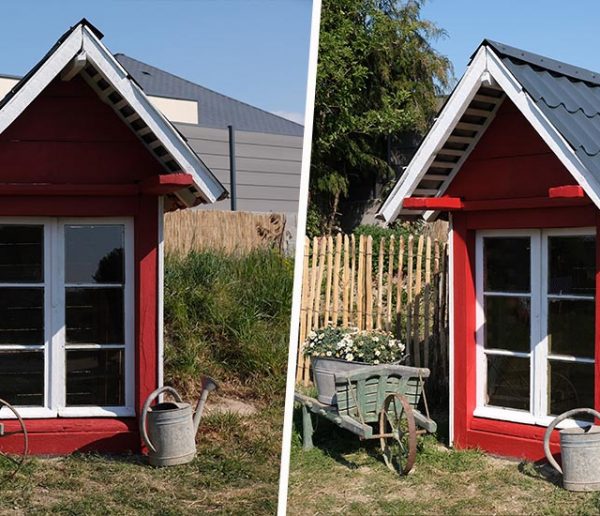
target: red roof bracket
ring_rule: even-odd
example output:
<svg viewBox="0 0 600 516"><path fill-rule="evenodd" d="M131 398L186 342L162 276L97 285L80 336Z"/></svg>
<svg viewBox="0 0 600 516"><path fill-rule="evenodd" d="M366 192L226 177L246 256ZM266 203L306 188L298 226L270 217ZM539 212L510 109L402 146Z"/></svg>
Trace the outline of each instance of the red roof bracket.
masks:
<svg viewBox="0 0 600 516"><path fill-rule="evenodd" d="M402 205L402 209L426 210L455 211L464 209L463 201L457 197L443 197L409 197L404 199Z"/></svg>
<svg viewBox="0 0 600 516"><path fill-rule="evenodd" d="M578 185L564 185L566 186L553 187L548 189L548 196L551 198L585 198L585 193L582 187Z"/></svg>
<svg viewBox="0 0 600 516"><path fill-rule="evenodd" d="M173 174L164 174L152 176L143 180L140 184L140 188L143 194L160 195L164 195L177 192L178 191L190 187L194 184L192 175L185 173L175 173Z"/></svg>

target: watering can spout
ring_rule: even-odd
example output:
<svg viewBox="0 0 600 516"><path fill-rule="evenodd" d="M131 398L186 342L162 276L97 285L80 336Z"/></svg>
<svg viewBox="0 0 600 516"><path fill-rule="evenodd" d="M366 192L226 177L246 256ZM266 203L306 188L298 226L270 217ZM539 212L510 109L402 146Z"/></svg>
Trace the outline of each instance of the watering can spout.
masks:
<svg viewBox="0 0 600 516"><path fill-rule="evenodd" d="M210 392L215 390L219 387L217 382L211 378L207 376L202 376L201 381L202 390L201 391L201 395L196 407L195 412L193 419L195 433L197 434L200 423L206 400Z"/></svg>

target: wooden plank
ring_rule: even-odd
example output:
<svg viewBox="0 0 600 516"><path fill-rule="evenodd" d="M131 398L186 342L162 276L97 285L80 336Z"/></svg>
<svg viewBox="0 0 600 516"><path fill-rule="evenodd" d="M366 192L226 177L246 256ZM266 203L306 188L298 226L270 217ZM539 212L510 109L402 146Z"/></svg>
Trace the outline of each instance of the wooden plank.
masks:
<svg viewBox="0 0 600 516"><path fill-rule="evenodd" d="M492 110L486 110L475 108L469 108L465 110L465 115L480 117L486 118L492 114Z"/></svg>
<svg viewBox="0 0 600 516"><path fill-rule="evenodd" d="M387 306L386 325L386 329L391 332L392 322L393 294L394 250L395 252L395 236L391 234L389 243L388 254L388 262L387 287L386 308Z"/></svg>
<svg viewBox="0 0 600 516"><path fill-rule="evenodd" d="M331 319L331 298L333 274L333 255L334 251L333 249L334 243L333 238L330 234L327 238L327 248L326 271L325 296L324 316L323 321L323 326L329 326Z"/></svg>
<svg viewBox="0 0 600 516"><path fill-rule="evenodd" d="M403 236L400 236L398 254L398 271L396 289L396 334L400 339L401 333L401 322L403 287L404 273L403 275L404 257L405 242Z"/></svg>
<svg viewBox="0 0 600 516"><path fill-rule="evenodd" d="M359 239L358 261L357 284L357 291L356 298L357 296L356 324L359 329L364 329L363 313L364 301L363 293L365 280L364 281L365 271L364 273L365 265L365 236L360 234Z"/></svg>
<svg viewBox="0 0 600 516"><path fill-rule="evenodd" d="M325 237L321 237L319 244L319 260L317 270L316 282L314 286L315 300L313 318L313 329L318 329L320 326L320 314L323 275L325 265L327 241Z"/></svg>
<svg viewBox="0 0 600 516"><path fill-rule="evenodd" d="M407 296L406 317L406 349L411 356L409 361L413 364L415 364L415 359L413 347L412 333L413 307L413 276L414 262L413 249L414 237L413 235L409 235L407 243Z"/></svg>
<svg viewBox="0 0 600 516"><path fill-rule="evenodd" d="M434 239L434 272L432 289L433 305L433 327L432 331L433 335L432 342L433 346L432 353L432 366L436 371L439 370L440 364L440 356L439 352L440 344L440 333L441 329L440 322L440 307L439 298L440 276L440 251L438 239Z"/></svg>
<svg viewBox="0 0 600 516"><path fill-rule="evenodd" d="M299 383L304 379L304 371L306 364L304 353L304 347L307 335L307 313L309 310L308 306L309 290L309 269L310 247L310 239L305 236L303 267L301 302L301 309L300 324L299 339L297 367L296 382Z"/></svg>
<svg viewBox="0 0 600 516"><path fill-rule="evenodd" d="M342 284L343 288L342 311L342 326L347 328L349 319L349 310L350 288L349 252L350 250L349 239L348 235L344 235L343 240L344 249L343 254L343 269Z"/></svg>
<svg viewBox="0 0 600 516"><path fill-rule="evenodd" d="M448 312L447 306L448 294L448 274L452 273L448 267L448 245L445 243L441 251L442 260L441 261L440 280L441 284L440 291L440 319L441 323L440 340L440 347L441 369L444 381L447 385L448 375L447 361L448 353L448 338L447 334L448 328L448 322L447 318Z"/></svg>
<svg viewBox="0 0 600 516"><path fill-rule="evenodd" d="M354 317L355 312L354 308L355 304L355 289L356 267L356 262L357 258L356 253L356 241L355 236L353 233L350 238L351 248L351 259L350 282L350 295L348 308L349 312L349 325L354 321L354 325L358 327L358 323Z"/></svg>
<svg viewBox="0 0 600 516"><path fill-rule="evenodd" d="M366 282L365 287L365 316L366 314L365 328L370 331L373 327L373 294L372 290L373 280L372 253L372 236L368 235L366 241L366 252L365 275Z"/></svg>
<svg viewBox="0 0 600 516"><path fill-rule="evenodd" d="M425 283L423 296L424 316L423 329L424 327L424 338L423 363L424 367L429 367L430 337L430 323L431 325L430 316L430 303L431 281L432 242L430 236L427 236L426 241L425 268Z"/></svg>
<svg viewBox="0 0 600 516"><path fill-rule="evenodd" d="M337 233L335 241L335 254L333 270L333 290L332 297L333 295L332 308L332 322L333 326L338 326L339 310L339 298L340 276L340 270L342 247L343 242L341 233Z"/></svg>
<svg viewBox="0 0 600 516"><path fill-rule="evenodd" d="M379 247L377 283L377 295L376 318L376 329L382 329L383 327L382 315L383 311L383 287L384 265L385 237L382 237L380 241Z"/></svg>
<svg viewBox="0 0 600 516"><path fill-rule="evenodd" d="M415 280L414 312L413 327L413 341L415 365L418 367L422 366L420 343L421 343L420 334L421 323L420 316L420 312L422 296L422 275L423 255L424 239L423 235L420 235L418 240L417 249Z"/></svg>

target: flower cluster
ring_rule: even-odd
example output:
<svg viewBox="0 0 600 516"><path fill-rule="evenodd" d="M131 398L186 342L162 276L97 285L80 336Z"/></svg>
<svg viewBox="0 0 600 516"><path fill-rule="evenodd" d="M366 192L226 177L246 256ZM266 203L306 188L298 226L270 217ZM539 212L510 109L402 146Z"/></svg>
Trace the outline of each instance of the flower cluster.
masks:
<svg viewBox="0 0 600 516"><path fill-rule="evenodd" d="M381 364L398 362L404 358L405 346L390 333L379 330L361 331L355 328L330 327L310 332L304 351L306 355L314 357L335 358L348 361L360 362L370 364Z"/></svg>

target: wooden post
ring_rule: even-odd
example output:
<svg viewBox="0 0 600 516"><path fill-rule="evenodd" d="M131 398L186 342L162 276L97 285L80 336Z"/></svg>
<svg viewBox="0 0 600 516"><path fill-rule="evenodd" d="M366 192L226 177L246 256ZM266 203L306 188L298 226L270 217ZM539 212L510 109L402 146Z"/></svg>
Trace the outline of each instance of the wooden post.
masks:
<svg viewBox="0 0 600 516"><path fill-rule="evenodd" d="M410 349L411 359L411 363L415 365L415 352L413 344L412 322L413 318L413 269L414 265L413 250L413 243L414 239L413 235L409 235L407 243L408 250L407 265L407 295L406 318L406 346L409 351Z"/></svg>
<svg viewBox="0 0 600 516"><path fill-rule="evenodd" d="M304 346L307 335L307 313L309 313L308 301L310 288L309 287L309 269L310 247L310 239L305 237L302 284L301 303L300 325L297 367L296 380L297 384L301 382L304 376L304 371L306 367L306 358L304 355Z"/></svg>
<svg viewBox="0 0 600 516"><path fill-rule="evenodd" d="M313 243L311 269L309 288L309 292L308 307L306 316L307 320L306 327L307 336L314 327L313 322L316 313L318 318L318 312L314 310L314 305L316 300L318 265L319 241L318 237L313 237ZM310 358L306 358L304 363L303 382L305 386L309 384L310 372Z"/></svg>
<svg viewBox="0 0 600 516"><path fill-rule="evenodd" d="M339 300L340 269L342 246L342 234L338 233L336 236L335 247L335 256L333 270L333 286L332 317L332 322L333 326L338 326Z"/></svg>
<svg viewBox="0 0 600 516"><path fill-rule="evenodd" d="M387 303L386 326L386 330L391 331L392 316L393 300L392 295L393 297L393 281L394 259L394 247L395 239L394 235L390 235L390 239L388 253L388 265L386 301Z"/></svg>
<svg viewBox="0 0 600 516"><path fill-rule="evenodd" d="M384 265L385 237L382 237L380 241L379 247L378 266L378 272L377 277L378 281L377 286L377 298L376 321L376 329L383 329L382 317L383 313L383 287Z"/></svg>
<svg viewBox="0 0 600 516"><path fill-rule="evenodd" d="M426 243L425 266L425 282L423 298L424 310L424 321L423 325L424 329L424 338L423 361L424 367L429 367L430 337L430 300L431 278L431 240L430 236L427 236Z"/></svg>
<svg viewBox="0 0 600 516"><path fill-rule="evenodd" d="M348 235L344 235L343 272L343 304L342 323L343 327L347 327L349 319L349 310L350 288L349 253L350 248Z"/></svg>
<svg viewBox="0 0 600 516"><path fill-rule="evenodd" d="M402 323L401 317L402 315L402 307L403 285L404 276L403 273L405 244L403 235L401 236L399 241L398 262L398 276L396 288L396 333L398 338L402 337L401 333ZM408 348L409 344L407 337L405 343L408 352L409 352Z"/></svg>
<svg viewBox="0 0 600 516"><path fill-rule="evenodd" d="M424 239L423 235L420 235L418 240L417 249L417 255L415 277L415 292L413 305L414 307L413 333L415 356L415 366L420 367L422 363L421 357L420 320L420 307L422 295L422 274L423 252Z"/></svg>
<svg viewBox="0 0 600 516"><path fill-rule="evenodd" d="M313 329L318 329L320 326L320 311L322 287L323 274L325 266L327 238L322 236L320 244L319 260L317 274L317 279L315 287L315 299L313 325Z"/></svg>
<svg viewBox="0 0 600 516"><path fill-rule="evenodd" d="M365 250L365 239L364 235L360 235L359 240L358 263L357 288L357 315L356 322L359 329L364 329L363 318L363 310L364 304L363 293L363 289L365 282L364 278Z"/></svg>
<svg viewBox="0 0 600 516"><path fill-rule="evenodd" d="M365 326L367 330L371 330L373 327L373 298L372 291L373 279L372 256L372 236L368 235L366 241L366 254L365 277L366 281L365 288L365 309L366 317Z"/></svg>
<svg viewBox="0 0 600 516"><path fill-rule="evenodd" d="M354 308L355 302L355 289L356 267L356 262L357 258L356 253L356 241L355 236L353 233L351 236L351 260L350 283L350 295L348 309L349 307L349 324L352 324L353 320L355 322L355 326L359 327L358 321L355 320L354 316L355 312Z"/></svg>
<svg viewBox="0 0 600 516"><path fill-rule="evenodd" d="M331 235L327 237L327 273L326 278L325 299L324 322L323 326L328 326L331 322L331 298L333 274L333 247L334 245L333 238Z"/></svg>

